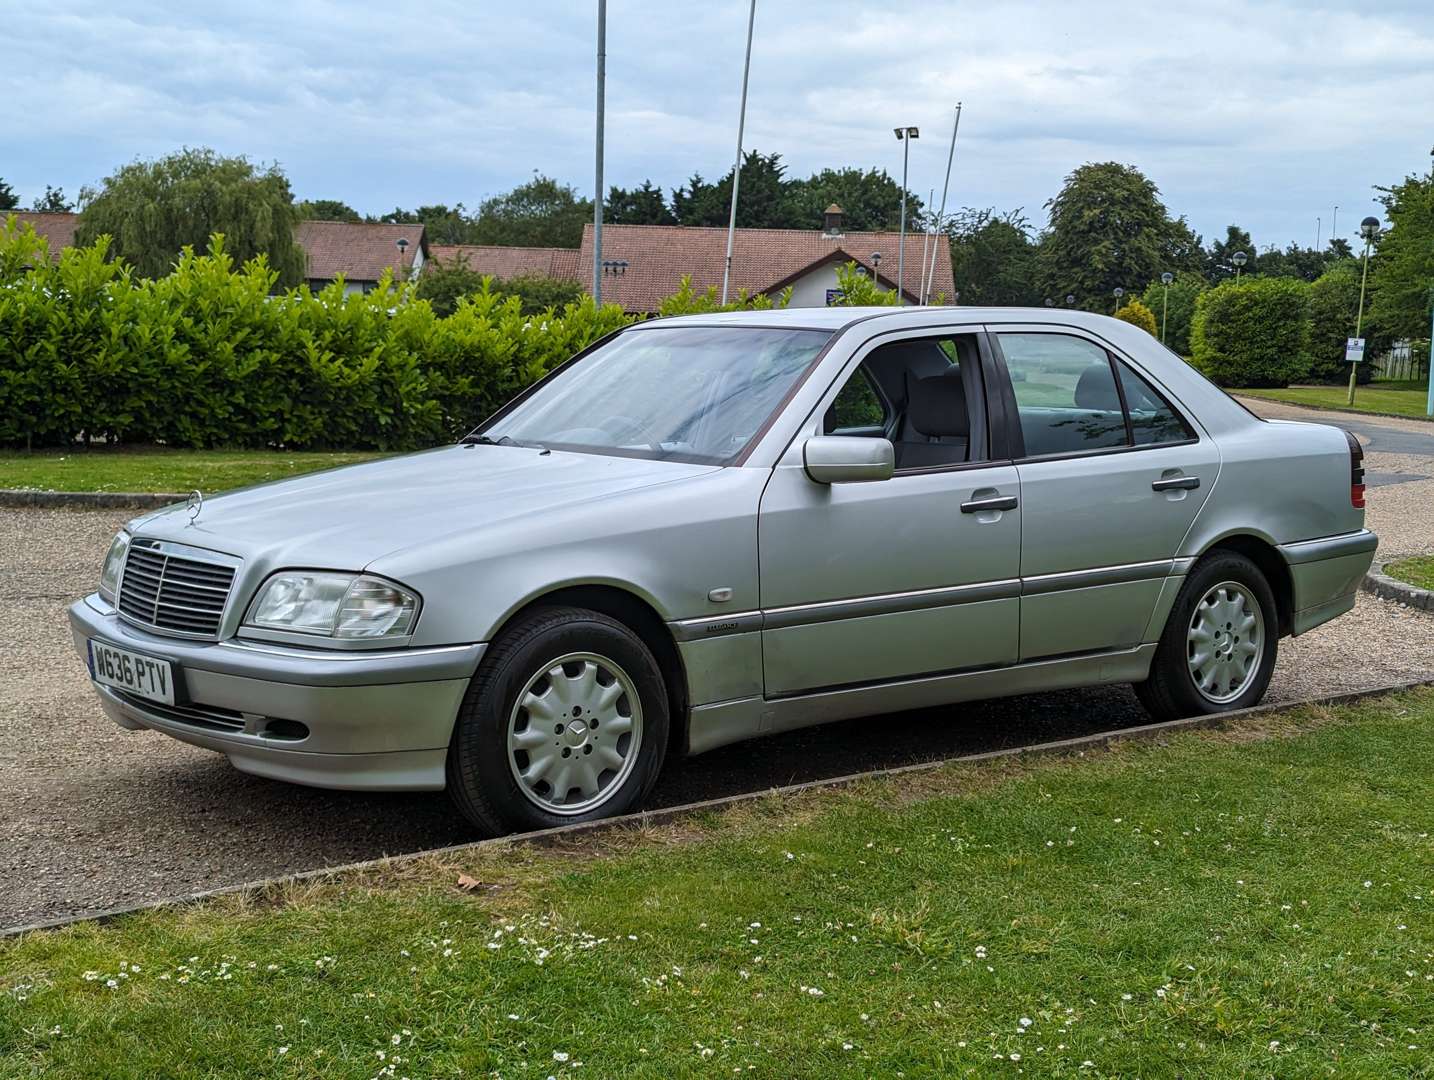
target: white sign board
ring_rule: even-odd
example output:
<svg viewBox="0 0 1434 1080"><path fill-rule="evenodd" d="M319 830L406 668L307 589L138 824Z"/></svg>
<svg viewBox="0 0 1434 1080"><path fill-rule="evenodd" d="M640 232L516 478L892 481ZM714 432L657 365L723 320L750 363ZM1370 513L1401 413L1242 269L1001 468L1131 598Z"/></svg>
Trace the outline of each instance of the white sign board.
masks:
<svg viewBox="0 0 1434 1080"><path fill-rule="evenodd" d="M1363 362L1365 346L1365 339L1361 338L1349 338L1346 343L1345 360L1350 363L1358 363Z"/></svg>

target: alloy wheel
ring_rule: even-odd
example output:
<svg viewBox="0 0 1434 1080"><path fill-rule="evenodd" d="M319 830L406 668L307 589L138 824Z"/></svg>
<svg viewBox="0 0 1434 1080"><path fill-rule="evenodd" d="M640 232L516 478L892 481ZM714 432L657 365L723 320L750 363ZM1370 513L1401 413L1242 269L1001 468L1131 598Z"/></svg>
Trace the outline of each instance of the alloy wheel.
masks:
<svg viewBox="0 0 1434 1080"><path fill-rule="evenodd" d="M641 701L631 677L611 659L592 653L570 653L545 664L528 679L510 714L507 737L509 765L522 793L546 812L567 816L582 814L601 806L620 789L638 761L642 736Z"/></svg>
<svg viewBox="0 0 1434 1080"><path fill-rule="evenodd" d="M1252 683L1263 661L1265 628L1262 609L1257 599L1246 586L1234 581L1224 581L1208 590L1193 612L1187 635L1187 660L1190 674L1197 691L1211 703L1226 704L1238 698Z"/></svg>

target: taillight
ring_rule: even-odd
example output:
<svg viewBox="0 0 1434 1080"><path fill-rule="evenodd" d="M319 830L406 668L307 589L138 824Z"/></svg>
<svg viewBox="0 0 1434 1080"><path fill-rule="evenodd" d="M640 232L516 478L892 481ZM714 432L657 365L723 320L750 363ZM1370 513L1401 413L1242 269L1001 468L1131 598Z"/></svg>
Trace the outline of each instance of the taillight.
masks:
<svg viewBox="0 0 1434 1080"><path fill-rule="evenodd" d="M1363 462L1364 454L1362 447L1357 438L1350 432L1346 430L1345 434L1350 450L1350 501L1353 508L1364 509L1366 504Z"/></svg>

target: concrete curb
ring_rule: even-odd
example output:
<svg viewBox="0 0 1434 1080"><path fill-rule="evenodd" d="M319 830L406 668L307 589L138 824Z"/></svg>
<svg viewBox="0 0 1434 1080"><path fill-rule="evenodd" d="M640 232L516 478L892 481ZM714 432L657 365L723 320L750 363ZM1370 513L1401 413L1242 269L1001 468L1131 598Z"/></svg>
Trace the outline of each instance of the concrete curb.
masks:
<svg viewBox="0 0 1434 1080"><path fill-rule="evenodd" d="M185 501L185 494L164 493L84 492L67 492L14 489L0 489L0 508L52 508L107 509L114 508L155 509Z"/></svg>
<svg viewBox="0 0 1434 1080"><path fill-rule="evenodd" d="M1119 743L1154 740L1183 731L1227 727L1246 718L1313 705L1336 704L1433 685L1434 677L1286 702L1266 704L1232 712L1183 719L1097 733L1086 736L846 775L629 814L624 816L356 862L191 893L132 906L0 929L0 939L41 931L54 930L85 922L105 923L129 915L191 905L227 896L259 893L286 885L331 879L359 871L403 864L430 857L480 851L503 846L552 844L570 837L629 827L637 828L768 797L848 785L866 779L929 771L955 763L979 763L1011 758L1078 755Z"/></svg>
<svg viewBox="0 0 1434 1080"><path fill-rule="evenodd" d="M1434 592L1392 578L1383 573L1383 567L1408 556L1382 560L1375 563L1361 582L1361 589L1378 597L1397 602L1411 608L1428 612L1434 612Z"/></svg>
<svg viewBox="0 0 1434 1080"><path fill-rule="evenodd" d="M1270 397L1234 394L1237 400L1248 403L1267 403L1314 411L1327 412L1355 419L1374 417L1402 420L1408 420L1434 425L1434 417L1371 411L1342 409L1336 407L1301 403Z"/></svg>

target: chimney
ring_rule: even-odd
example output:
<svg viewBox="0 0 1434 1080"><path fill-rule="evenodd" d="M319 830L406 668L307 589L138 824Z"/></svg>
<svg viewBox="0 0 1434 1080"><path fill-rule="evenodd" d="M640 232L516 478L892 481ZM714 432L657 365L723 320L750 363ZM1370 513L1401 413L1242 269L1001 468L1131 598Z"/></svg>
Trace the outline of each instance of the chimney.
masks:
<svg viewBox="0 0 1434 1080"><path fill-rule="evenodd" d="M843 210L837 203L831 203L824 212L824 218L823 233L829 237L837 237L842 235L843 227Z"/></svg>

